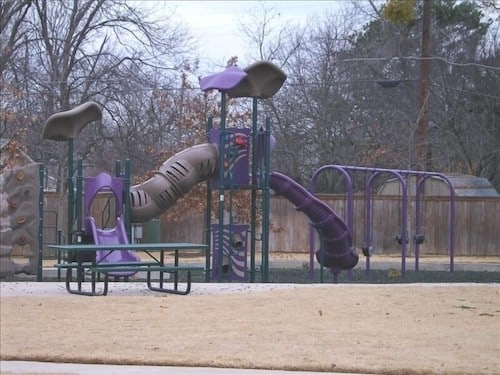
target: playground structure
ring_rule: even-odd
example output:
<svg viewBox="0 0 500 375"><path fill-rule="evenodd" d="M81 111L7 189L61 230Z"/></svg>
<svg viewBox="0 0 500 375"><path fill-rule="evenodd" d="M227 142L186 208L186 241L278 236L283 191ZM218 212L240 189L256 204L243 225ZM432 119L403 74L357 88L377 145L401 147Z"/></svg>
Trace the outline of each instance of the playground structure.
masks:
<svg viewBox="0 0 500 375"><path fill-rule="evenodd" d="M208 120L209 143L194 146L178 153L165 162L155 176L139 185L131 187L131 222L140 222L149 220L168 209L183 195L199 182L208 179L206 243L212 243L212 259L207 255L206 268L212 270L212 279L219 281L226 280L255 281L256 271L256 241L261 240L261 257L260 269L262 282L268 281L269 263L269 205L270 189L285 196L310 218L322 239L316 260L327 268L352 269L359 260L350 245L350 236L341 220L330 207L311 196L305 189L290 178L277 172L270 173L270 156L274 141L271 134L269 117L265 121L265 127L258 128L257 117L257 100L269 98L277 92L287 77L279 68L268 62L259 62L243 70L233 67L201 79L200 87L204 91L216 89L221 93L221 114L218 128L213 128L213 119ZM252 97L252 128L226 128L226 97ZM231 200L236 189L249 189L251 193L251 216L249 224L233 222L233 212L228 212L229 222L225 223L226 205L232 207ZM210 200L214 189L218 192L217 224L211 224ZM262 208L261 233L257 233L257 206ZM248 239L250 240L250 268L246 266ZM257 203L258 190L262 191L261 202Z"/></svg>
<svg viewBox="0 0 500 375"><path fill-rule="evenodd" d="M431 177L438 177L448 184L450 191L450 271L453 271L454 233L454 192L446 176L436 173L330 165L321 168L315 172L309 190L284 174L270 171L270 157L275 141L271 134L270 118L265 118L264 126L258 125L258 100L272 97L286 80L286 75L270 62L257 62L244 69L233 67L201 79L202 91L219 90L221 97L221 112L218 126L214 126L214 118L207 120L208 141L181 151L166 160L151 179L130 187L130 163L126 160L124 173L117 162L115 177L103 172L95 177L83 179L82 162L78 161L75 174L73 155L73 143L79 132L89 123L100 120L102 113L97 103L89 102L80 105L71 110L54 114L47 120L43 134L44 139L68 142L67 191L67 220L65 242L69 244L85 241L98 244L123 244L131 240L131 223L143 223L152 220L167 210L194 186L203 181L207 181L207 195L205 241L211 247L206 256L206 281L245 281L256 282L259 274L261 282L267 282L269 275L269 229L270 191L283 196L308 217L310 224L310 271L312 276L316 262L330 270L335 281L342 270L351 270L358 262L358 256L353 248L353 174L362 172L369 175L365 185L366 199L363 252L366 257L366 269L369 273L373 231L370 204L374 180L382 174L394 176L399 182L401 190L400 233L396 240L401 248L402 274L406 272L406 247L410 239L408 232L408 176L419 177L417 188L416 232L413 238L416 244L415 270L418 271L418 246L426 238L420 231L420 201L425 181ZM347 201L346 220L342 218L328 205L315 196L317 178L327 170L339 172L344 181ZM229 128L226 123L226 98L252 98L252 128ZM110 228L99 228L91 214L92 201L100 190L112 192L114 202ZM250 223L237 222L232 212L233 192L245 189L250 191L251 207ZM113 262L133 262L138 257L131 252L124 250L109 254L105 251L97 254L98 259ZM218 204L216 215L217 220L213 223L210 201L215 193ZM41 247L37 258L39 274L41 279ZM260 240L261 262L257 258L257 244ZM7 269L7 273L25 272L13 267ZM128 273L113 275L117 277L128 277ZM315 248L315 240L319 238L319 249ZM257 224L258 215L261 222Z"/></svg>
<svg viewBox="0 0 500 375"><path fill-rule="evenodd" d="M328 206L309 198L305 189L288 177L270 170L270 155L274 140L271 136L270 121L267 117L264 125L259 128L257 120L257 100L273 97L287 77L279 68L268 62L257 62L244 70L234 67L201 79L201 90L218 90L221 94L221 114L218 128L213 127L213 118L208 119L209 143L194 146L177 153L165 162L152 178L138 185L130 186L130 173L117 170L116 178L104 173L92 178L82 179L82 161L78 162L76 169L76 180L73 156L74 140L82 129L89 123L100 120L102 113L97 103L87 102L67 111L56 113L46 121L42 138L68 142L67 191L67 217L65 242L69 244L87 241L99 244L126 243L130 238L130 223L140 223L149 221L164 212L199 182L208 180L206 242L212 244L212 251L206 255L207 280L225 280L256 281L257 266L260 270L261 281L267 281L269 268L269 200L271 187L291 200L300 199L302 212L311 217L323 241L316 259L327 267L350 269L357 263L358 257L349 246L349 234L342 222ZM226 128L226 97L248 97L253 99L252 128ZM99 229L90 213L90 207L97 191L112 191L115 201L114 227ZM226 204L236 189L249 189L251 193L251 214L250 223L235 223L231 212L227 212ZM211 224L212 213L209 202L215 189L218 194L217 223ZM109 261L133 261L135 256L125 251L113 252ZM260 247L262 256L259 266L256 257L257 241L261 241ZM261 232L257 234L257 212L260 208ZM101 259L107 259L110 255L105 252L96 256ZM246 263L248 247L250 250L250 267ZM86 196L82 213L82 196ZM322 213L314 212L320 206ZM229 217L227 224L224 217Z"/></svg>

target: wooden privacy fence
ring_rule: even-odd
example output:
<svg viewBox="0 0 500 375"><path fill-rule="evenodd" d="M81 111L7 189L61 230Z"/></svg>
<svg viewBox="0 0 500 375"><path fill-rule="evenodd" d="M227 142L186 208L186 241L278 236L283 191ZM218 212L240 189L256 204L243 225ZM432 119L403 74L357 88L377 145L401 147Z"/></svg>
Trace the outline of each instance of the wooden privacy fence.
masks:
<svg viewBox="0 0 500 375"><path fill-rule="evenodd" d="M456 233L455 256L500 256L500 198L455 197L455 210ZM283 197L272 196L270 208L270 251L281 252L309 252L309 226L308 219L303 213L296 211L291 203ZM422 200L422 231L425 236L424 242L420 247L420 255L444 255L449 253L449 232L450 202L444 197L429 197ZM373 253L394 254L400 251L395 237L400 234L400 215L401 205L399 196L372 196L373 230ZM191 241L203 241L203 215L190 214L178 223L163 217L161 224L162 239L170 241L182 240ZM354 226L353 241L356 248L360 250L364 243L364 231L365 201L364 196L354 196ZM317 195L323 201L333 207L339 216L345 218L346 210L346 203L343 196L333 195ZM408 247L408 255L413 255L414 248L413 237L415 233L415 203L413 199L409 200L408 223L410 243Z"/></svg>
<svg viewBox="0 0 500 375"><path fill-rule="evenodd" d="M455 256L500 256L500 198L470 197L455 197L455 215L456 229ZM308 219L303 213L296 211L291 203L282 197L272 195L270 205L270 252L309 252L309 228ZM423 197L422 222L425 241L420 247L421 255L444 255L449 253L449 229L450 203L446 197ZM401 205L399 196L376 196L372 197L373 227L373 253L394 254L400 251L395 239L396 235L400 235L400 213ZM161 218L158 232L159 238L150 238L149 240L179 242L204 242L204 215L190 212L181 220L177 221L170 219L167 211ZM44 227L45 243L55 243L56 228L65 225L66 205L62 206L58 197L54 194L47 194L45 200L45 210L52 212L45 215ZM364 196L354 196L354 230L353 237L354 245L359 251L364 243L364 231L365 201ZM343 195L317 195L326 203L332 206L339 216L345 218L346 204ZM414 250L413 237L415 233L415 202L410 198L408 221L410 243L408 247L408 255L412 255ZM92 209L93 214L100 223L101 217L100 212L108 198L104 195L98 197ZM142 223L144 238L147 242L151 232L149 225L157 223ZM60 228L64 234L66 229Z"/></svg>

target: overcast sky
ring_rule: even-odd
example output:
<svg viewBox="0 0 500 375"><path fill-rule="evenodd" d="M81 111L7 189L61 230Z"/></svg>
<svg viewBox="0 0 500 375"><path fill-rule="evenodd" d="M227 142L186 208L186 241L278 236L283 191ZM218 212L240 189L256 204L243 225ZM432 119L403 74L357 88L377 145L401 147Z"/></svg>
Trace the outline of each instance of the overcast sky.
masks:
<svg viewBox="0 0 500 375"><path fill-rule="evenodd" d="M263 2L266 9L271 9L279 14L278 21L283 24L290 22L294 24L299 23L304 24L306 20L318 15L331 11L340 4L340 0L306 1L254 1L250 0L244 1L229 0L223 1L188 1L167 1L168 7L176 8L176 13L183 22L188 26L191 33L199 42L199 53L202 66L214 64L224 66L229 58L236 55L240 57L240 62L244 62L247 54L245 48L247 42L241 35L240 23L248 17L248 12L254 9L260 9Z"/></svg>

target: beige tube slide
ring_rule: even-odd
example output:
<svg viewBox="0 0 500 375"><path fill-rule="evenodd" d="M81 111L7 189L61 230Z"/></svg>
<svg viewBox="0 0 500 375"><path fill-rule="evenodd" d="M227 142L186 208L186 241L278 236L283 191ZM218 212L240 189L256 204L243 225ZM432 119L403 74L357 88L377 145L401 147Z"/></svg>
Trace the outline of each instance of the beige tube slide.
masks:
<svg viewBox="0 0 500 375"><path fill-rule="evenodd" d="M159 170L155 174L152 178L140 184L132 186L130 190L131 211L130 220L133 223L149 221L161 214L169 208L181 197L197 184L209 178L216 170L218 155L218 147L214 144L205 143L188 148L174 155L163 163Z"/></svg>

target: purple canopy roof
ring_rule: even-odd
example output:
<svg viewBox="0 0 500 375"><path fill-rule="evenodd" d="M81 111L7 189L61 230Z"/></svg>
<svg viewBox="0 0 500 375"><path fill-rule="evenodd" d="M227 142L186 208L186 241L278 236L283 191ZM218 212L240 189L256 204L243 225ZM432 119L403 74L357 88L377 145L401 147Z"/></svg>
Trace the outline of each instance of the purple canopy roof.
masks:
<svg viewBox="0 0 500 375"><path fill-rule="evenodd" d="M212 89L216 89L220 91L227 91L237 86L247 75L247 73L237 67L230 67L222 72L216 73L202 78L200 82L200 86L203 91L207 91Z"/></svg>

